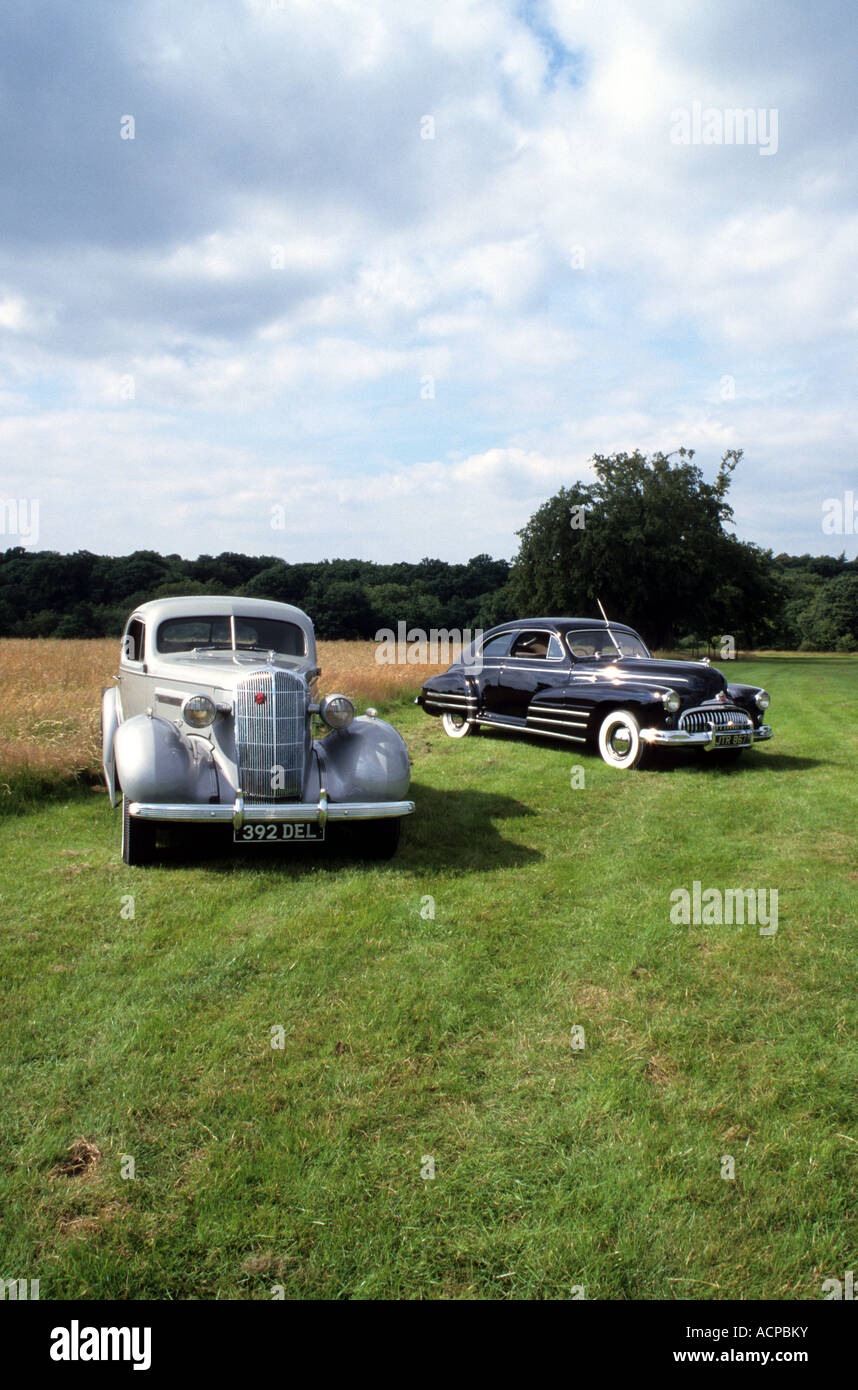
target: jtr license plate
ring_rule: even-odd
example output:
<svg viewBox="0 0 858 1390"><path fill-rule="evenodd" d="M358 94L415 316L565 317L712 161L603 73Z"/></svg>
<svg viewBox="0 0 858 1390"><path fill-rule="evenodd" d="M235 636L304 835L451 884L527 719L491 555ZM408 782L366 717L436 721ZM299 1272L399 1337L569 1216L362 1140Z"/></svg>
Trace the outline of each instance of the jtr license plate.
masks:
<svg viewBox="0 0 858 1390"><path fill-rule="evenodd" d="M244 824L240 829L233 829L233 842L241 844L282 842L287 841L291 843L317 843L325 840L325 828L316 822L306 821L279 821L277 822L252 822Z"/></svg>
<svg viewBox="0 0 858 1390"><path fill-rule="evenodd" d="M730 733L726 734L718 733L715 737L716 746L720 747L739 746L746 746L750 745L751 739L750 733L745 732L741 733Z"/></svg>

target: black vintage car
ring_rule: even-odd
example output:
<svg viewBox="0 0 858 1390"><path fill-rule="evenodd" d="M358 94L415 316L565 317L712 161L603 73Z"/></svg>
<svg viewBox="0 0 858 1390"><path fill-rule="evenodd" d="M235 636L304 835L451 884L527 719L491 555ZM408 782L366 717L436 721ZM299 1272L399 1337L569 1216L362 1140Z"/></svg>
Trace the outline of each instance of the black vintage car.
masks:
<svg viewBox="0 0 858 1390"><path fill-rule="evenodd" d="M529 618L502 624L465 649L445 674L429 678L416 700L429 715L440 716L446 733L454 739L478 732L482 725L597 747L606 764L619 769L638 767L650 748L706 749L724 760L737 759L743 750L772 737L772 729L762 721L770 696L758 687L728 683L722 673L705 662L655 660L640 636L625 624L580 618Z"/></svg>

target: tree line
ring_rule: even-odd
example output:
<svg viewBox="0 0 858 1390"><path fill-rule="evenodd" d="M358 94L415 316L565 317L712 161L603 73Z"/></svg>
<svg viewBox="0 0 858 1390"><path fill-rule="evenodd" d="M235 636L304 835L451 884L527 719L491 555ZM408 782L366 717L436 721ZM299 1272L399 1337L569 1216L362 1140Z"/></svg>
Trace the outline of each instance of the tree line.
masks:
<svg viewBox="0 0 858 1390"><path fill-rule="evenodd" d="M419 630L485 628L513 617L548 615L597 616L599 598L612 618L632 624L655 647L709 642L729 633L740 647L858 651L858 558L774 554L751 543L739 541L725 529L733 514L726 498L741 450L725 454L714 482L707 482L688 449L674 455L627 453L593 458L595 481L563 488L539 508L519 534L519 552L512 562L480 553L462 565L426 558L417 563L379 564L354 558L292 563L275 556L249 556L228 551L191 560L144 549L119 558L80 551L69 554L15 547L0 553L0 636L68 638L118 636L131 609L148 599L181 594L231 594L257 596L294 604L310 614L322 639L370 638L402 621Z"/></svg>

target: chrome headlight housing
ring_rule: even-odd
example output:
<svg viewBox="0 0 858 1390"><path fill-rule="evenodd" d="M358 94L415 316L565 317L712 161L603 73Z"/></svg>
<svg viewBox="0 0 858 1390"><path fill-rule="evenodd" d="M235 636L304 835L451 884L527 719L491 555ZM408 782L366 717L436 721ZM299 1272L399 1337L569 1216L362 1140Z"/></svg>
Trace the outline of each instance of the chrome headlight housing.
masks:
<svg viewBox="0 0 858 1390"><path fill-rule="evenodd" d="M353 702L346 696L339 694L333 694L323 697L319 707L319 714L324 723L333 730L339 730L347 728L355 718L355 708Z"/></svg>
<svg viewBox="0 0 858 1390"><path fill-rule="evenodd" d="M665 709L669 712L674 713L679 710L681 703L681 697L676 691L667 691L662 694L661 698Z"/></svg>
<svg viewBox="0 0 858 1390"><path fill-rule="evenodd" d="M770 696L768 692L764 690L760 690L755 693L754 700L760 710L766 710L770 704Z"/></svg>
<svg viewBox="0 0 858 1390"><path fill-rule="evenodd" d="M201 695L187 697L181 708L182 719L193 729L203 729L208 727L213 723L217 713L217 707L209 697Z"/></svg>

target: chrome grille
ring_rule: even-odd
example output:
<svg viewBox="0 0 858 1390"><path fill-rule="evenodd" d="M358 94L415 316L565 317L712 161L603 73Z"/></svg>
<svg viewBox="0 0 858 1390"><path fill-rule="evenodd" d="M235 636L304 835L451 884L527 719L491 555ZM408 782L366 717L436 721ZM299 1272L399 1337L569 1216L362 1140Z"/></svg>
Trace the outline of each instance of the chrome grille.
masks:
<svg viewBox="0 0 858 1390"><path fill-rule="evenodd" d="M293 672L281 670L262 670L249 675L238 683L235 702L235 736L240 785L248 802L293 801L299 799L303 789L307 739L307 710L309 695L305 681Z"/></svg>
<svg viewBox="0 0 858 1390"><path fill-rule="evenodd" d="M747 712L733 707L720 705L709 707L700 707L685 711L679 718L679 728L689 733L706 732L711 724L718 729L732 729L739 731L753 728L752 721Z"/></svg>

